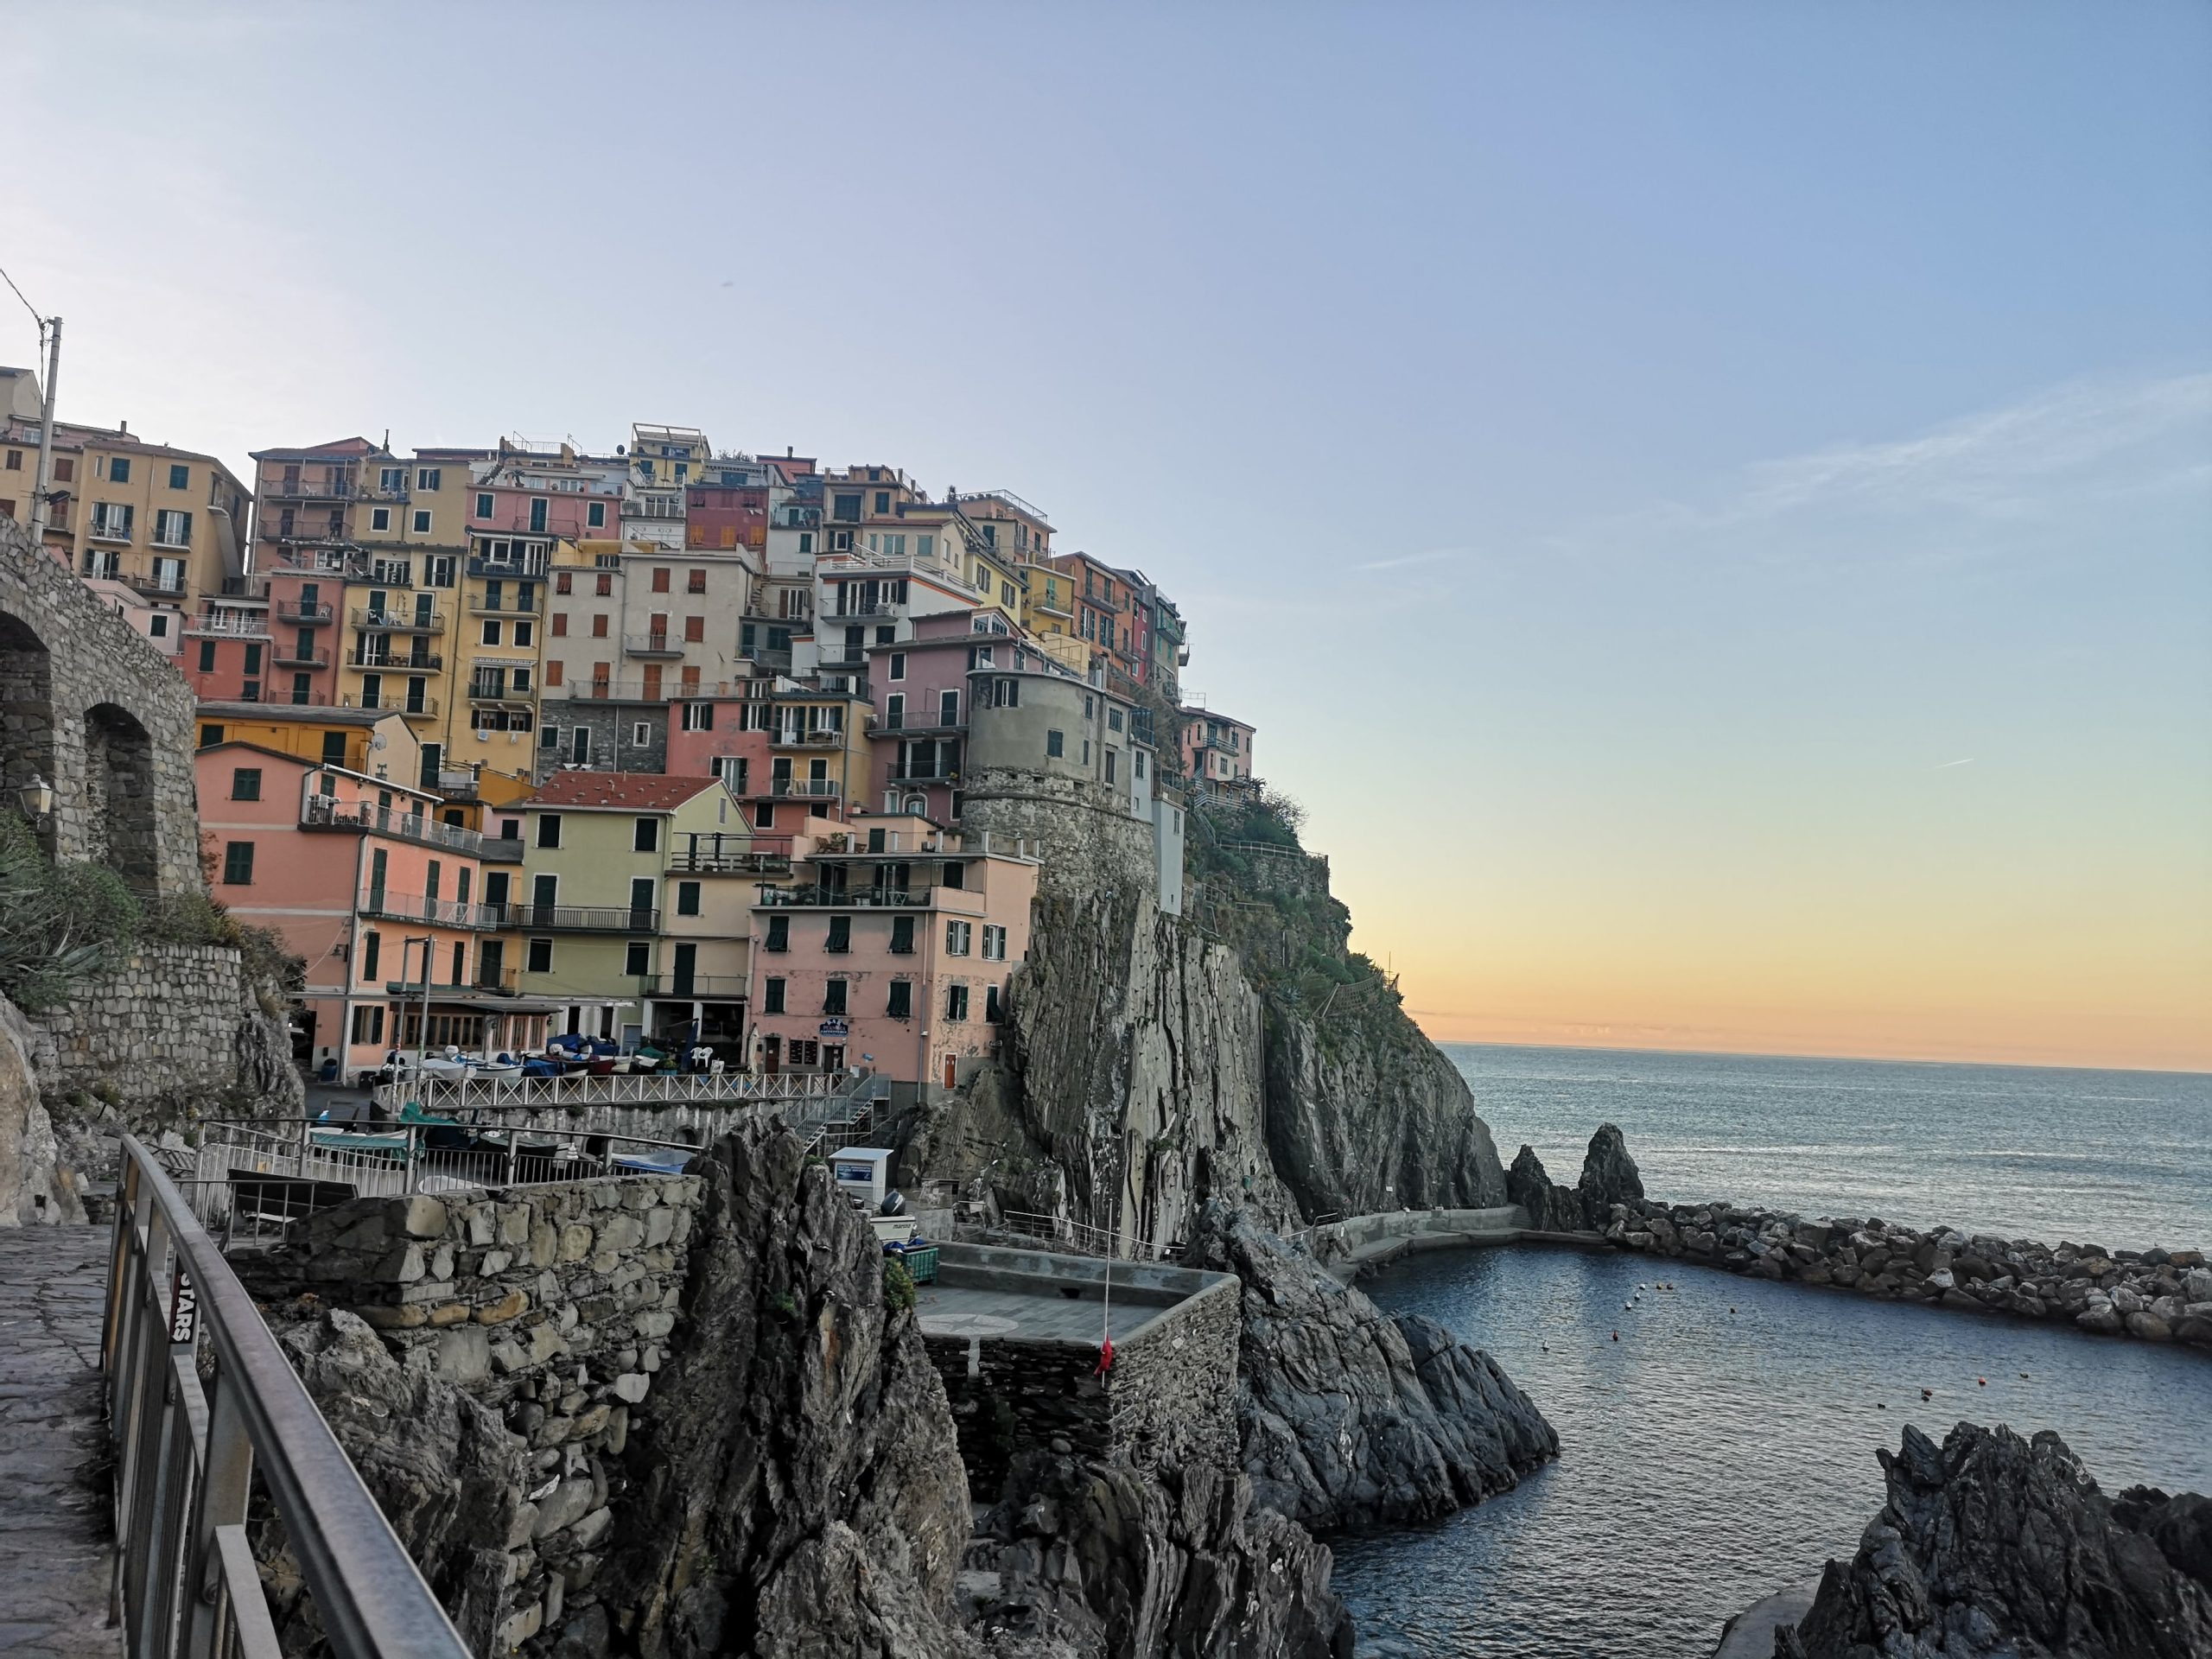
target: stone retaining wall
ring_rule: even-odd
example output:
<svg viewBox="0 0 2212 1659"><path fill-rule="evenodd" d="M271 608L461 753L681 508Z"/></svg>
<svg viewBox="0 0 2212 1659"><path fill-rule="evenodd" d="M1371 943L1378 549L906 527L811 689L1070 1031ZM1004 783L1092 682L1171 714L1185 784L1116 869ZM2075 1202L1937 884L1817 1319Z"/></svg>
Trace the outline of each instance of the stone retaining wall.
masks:
<svg viewBox="0 0 2212 1659"><path fill-rule="evenodd" d="M238 951L227 946L150 944L138 947L116 974L85 983L68 1003L37 1016L51 1041L51 1052L38 1056L41 1084L50 1093L92 1092L127 1106L197 1093L216 1097L232 1089L238 1080L240 1027L254 1005Z"/></svg>
<svg viewBox="0 0 2212 1659"><path fill-rule="evenodd" d="M475 1192L462 1196L361 1199L315 1215L297 1243L255 1273L257 1296L314 1295L368 1322L405 1365L439 1374L499 1413L536 1468L535 1484L508 1541L508 1586L499 1626L509 1649L590 1604L611 1519L610 1499L633 1415L646 1402L679 1309L689 1243L701 1196L695 1177L623 1177Z"/></svg>
<svg viewBox="0 0 2212 1659"><path fill-rule="evenodd" d="M2056 1247L1939 1227L1923 1231L1875 1219L1815 1219L1726 1205L1676 1205L1645 1199L1613 1205L1605 1238L1623 1248L1775 1281L1850 1289L1858 1294L1956 1310L2068 1321L2088 1332L2212 1347L2212 1275L2200 1250L2111 1250L2063 1241Z"/></svg>

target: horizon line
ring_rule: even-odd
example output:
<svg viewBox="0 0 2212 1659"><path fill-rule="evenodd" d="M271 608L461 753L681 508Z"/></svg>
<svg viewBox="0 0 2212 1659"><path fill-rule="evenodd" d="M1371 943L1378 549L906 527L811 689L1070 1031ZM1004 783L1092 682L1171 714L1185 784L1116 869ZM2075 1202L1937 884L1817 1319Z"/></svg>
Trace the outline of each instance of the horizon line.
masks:
<svg viewBox="0 0 2212 1659"><path fill-rule="evenodd" d="M1982 1068L2105 1071L2212 1079L2212 1064L2200 1068L2143 1064L2089 1064L2055 1061L1961 1059L1904 1055L1839 1054L1808 1051L1643 1046L1625 1044L1491 1038L1480 1039L1441 1037L1433 1033L1409 1013L1423 1036L1437 1046L1495 1047L1646 1055L1671 1055L1704 1058L1799 1059L1873 1065L1974 1066Z"/></svg>

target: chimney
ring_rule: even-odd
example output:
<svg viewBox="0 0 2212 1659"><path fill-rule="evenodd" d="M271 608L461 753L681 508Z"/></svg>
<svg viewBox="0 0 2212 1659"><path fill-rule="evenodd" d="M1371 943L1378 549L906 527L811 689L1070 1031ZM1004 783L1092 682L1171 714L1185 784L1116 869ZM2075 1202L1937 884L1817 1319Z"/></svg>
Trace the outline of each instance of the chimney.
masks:
<svg viewBox="0 0 2212 1659"><path fill-rule="evenodd" d="M123 435L129 436L129 432L127 421L119 421L118 425L118 431Z"/></svg>

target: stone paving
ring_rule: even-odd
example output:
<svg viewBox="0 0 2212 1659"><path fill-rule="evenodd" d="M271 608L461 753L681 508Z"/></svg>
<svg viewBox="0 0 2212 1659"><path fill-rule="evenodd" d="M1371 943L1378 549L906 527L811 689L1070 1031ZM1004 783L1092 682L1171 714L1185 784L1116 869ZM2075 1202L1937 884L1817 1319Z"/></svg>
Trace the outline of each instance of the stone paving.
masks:
<svg viewBox="0 0 2212 1659"><path fill-rule="evenodd" d="M105 1622L113 1557L99 1352L111 1232L103 1226L0 1229L0 1654L72 1659L109 1659L122 1653L121 1633Z"/></svg>

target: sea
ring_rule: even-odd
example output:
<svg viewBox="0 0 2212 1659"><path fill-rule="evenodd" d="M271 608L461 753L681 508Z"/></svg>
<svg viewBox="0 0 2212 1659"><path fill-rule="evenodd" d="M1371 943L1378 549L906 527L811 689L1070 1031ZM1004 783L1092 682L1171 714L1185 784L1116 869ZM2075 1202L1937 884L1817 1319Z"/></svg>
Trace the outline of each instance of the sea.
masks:
<svg viewBox="0 0 2212 1659"><path fill-rule="evenodd" d="M1727 1618L1771 1591L1816 1579L1827 1559L1848 1559L1884 1497L1876 1453L1910 1423L1937 1440L1959 1421L2059 1432L2108 1492L2136 1484L2212 1492L2212 1354L2018 1321L1891 1305L1635 1255L1522 1247L1418 1255L1364 1287L1382 1306L1425 1313L1496 1356L1560 1432L1560 1457L1510 1492L1432 1526L1333 1535L1337 1587L1353 1610L1364 1655L1507 1659L1709 1655ZM1573 1184L1596 1124L1619 1124L1649 1194L1672 1201L1729 1199L1815 1216L1866 1217L2114 1248L2212 1248L2212 1076L1447 1045L1507 1162L1526 1141L1559 1182Z"/></svg>

